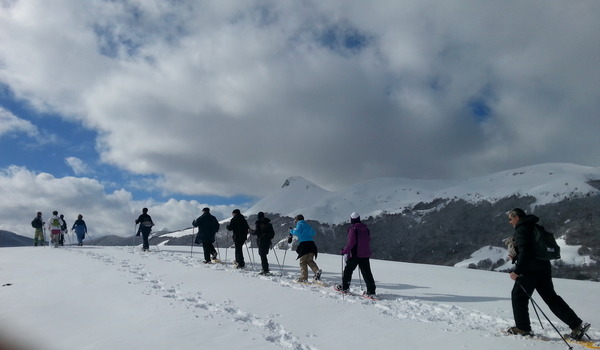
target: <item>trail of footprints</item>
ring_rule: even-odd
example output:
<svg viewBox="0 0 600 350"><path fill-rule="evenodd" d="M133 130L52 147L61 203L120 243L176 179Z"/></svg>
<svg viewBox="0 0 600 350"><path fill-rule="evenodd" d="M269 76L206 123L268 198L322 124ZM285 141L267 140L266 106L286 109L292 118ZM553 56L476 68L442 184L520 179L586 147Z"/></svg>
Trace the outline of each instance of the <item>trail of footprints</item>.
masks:
<svg viewBox="0 0 600 350"><path fill-rule="evenodd" d="M245 312L236 306L234 302L230 300L220 305L204 299L201 292L195 292L190 295L181 289L181 285L168 286L159 278L155 277L151 272L146 271L142 265L132 263L127 259L120 261L105 253L87 251L84 253L91 258L99 260L107 264L116 265L120 271L124 271L134 275L134 280L140 283L148 284L150 287L145 294L150 295L157 294L172 300L172 305L178 304L194 313L196 317L202 317L206 319L219 319L223 322L228 320L234 322L239 323L241 332L247 332L251 331L255 334L261 334L267 342L274 343L280 347L297 350L318 350L314 346L302 342L300 338L294 335L273 319L278 315L271 315L267 318L261 317ZM198 260L182 257L175 254L166 253L166 255L160 254L151 255L167 261L177 261L189 266L197 266L204 265Z"/></svg>
<svg viewBox="0 0 600 350"><path fill-rule="evenodd" d="M91 258L98 259L108 264L118 265L121 270L134 274L137 282L150 284L149 294L157 293L176 302L183 304L188 309L196 313L198 317L203 317L207 319L218 318L240 323L240 331L245 332L252 329L263 335L265 340L285 348L299 350L317 350L313 345L302 342L300 338L294 335L274 320L278 315L262 317L245 312L236 306L233 301L228 301L222 304L216 304L204 299L199 291L189 296L182 295L181 286L165 286L163 282L148 272L140 265L132 265L129 260L117 261L110 255L87 251ZM507 319L483 313L478 311L465 309L454 305L422 301L417 298L412 298L386 295L383 301L372 301L355 297L346 297L344 302L369 304L378 309L382 317L388 317L401 320L411 320L426 323L434 323L439 324L449 332L459 332L467 330L483 330L494 336L500 336L498 331L512 326L512 319ZM340 302L340 294L329 289L318 286L300 285L292 282L292 277L285 276L263 277L259 278L268 279L280 283L283 287L309 290ZM184 255L171 252L162 252L147 257L157 258L170 262L175 262L194 267L218 269L232 271L224 265L205 265L198 259L194 259ZM253 272L239 272L243 273L257 273Z"/></svg>

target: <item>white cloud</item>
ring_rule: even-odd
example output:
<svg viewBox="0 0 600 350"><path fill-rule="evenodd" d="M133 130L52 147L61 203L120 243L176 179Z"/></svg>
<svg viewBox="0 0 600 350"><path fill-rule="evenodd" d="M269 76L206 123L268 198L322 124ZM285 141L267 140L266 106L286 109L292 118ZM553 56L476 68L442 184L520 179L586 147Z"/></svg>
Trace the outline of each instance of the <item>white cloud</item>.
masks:
<svg viewBox="0 0 600 350"><path fill-rule="evenodd" d="M91 170L87 164L83 161L80 159L76 157L67 157L66 159L65 157L65 162L68 166L72 168L72 169L76 175L80 175L87 174L91 172Z"/></svg>
<svg viewBox="0 0 600 350"><path fill-rule="evenodd" d="M82 214L90 230L90 235L104 235L131 236L134 230L134 220L140 215L142 207L148 207L158 230L166 229L175 230L190 227L193 219L200 215L202 207L210 206L196 201L170 200L164 203L149 201L134 201L130 193L124 190L119 190L106 194L104 187L96 180L88 178L65 177L57 178L47 173L36 173L23 167L12 166L5 169L0 169L0 203L0 228L26 236L34 235L30 223L39 210L44 214L44 218L48 218L54 209L64 215L70 229L78 214ZM221 220L229 217L233 207L224 206L211 206L211 212Z"/></svg>
<svg viewBox="0 0 600 350"><path fill-rule="evenodd" d="M10 134L20 133L24 133L31 137L35 137L39 135L38 129L30 122L26 120L19 118L10 112L0 106L0 137Z"/></svg>
<svg viewBox="0 0 600 350"><path fill-rule="evenodd" d="M311 2L212 2L170 3L150 1L126 3L65 1L57 4L31 0L0 9L0 81L42 110L56 111L99 131L98 147L102 160L135 173L156 175L166 192L230 195L237 194L263 195L289 176L300 175L331 189L373 177L394 176L433 178L472 176L526 164L555 161L597 166L600 160L598 152L597 119L600 109L600 67L597 63L600 1L532 2L423 1L381 2L376 6L362 2L317 1ZM492 111L480 120L468 107L475 98Z"/></svg>

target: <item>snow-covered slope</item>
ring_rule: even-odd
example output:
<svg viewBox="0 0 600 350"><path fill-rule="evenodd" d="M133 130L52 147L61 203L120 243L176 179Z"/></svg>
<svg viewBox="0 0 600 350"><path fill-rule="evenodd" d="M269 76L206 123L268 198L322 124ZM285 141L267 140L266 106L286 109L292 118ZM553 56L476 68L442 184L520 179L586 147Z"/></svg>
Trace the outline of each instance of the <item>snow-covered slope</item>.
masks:
<svg viewBox="0 0 600 350"><path fill-rule="evenodd" d="M504 350L509 349L560 350L567 349L550 324L542 317L543 330L532 312L532 330L555 340L544 341L501 335L500 331L513 325L510 296L513 283L505 273L372 260L372 268L382 301L376 302L358 297L345 297L328 287L303 285L292 282L300 270L291 251L280 270L273 251L268 255L273 270L283 275L270 277L258 276L249 260L245 271L235 270L228 264L204 265L200 248L191 257L189 247L151 246L152 252L142 253L139 247L103 247L85 246L57 248L41 247L0 248L0 348L15 350L14 341L23 346L18 350L79 350L246 349L250 350L281 349L307 350L360 349ZM595 282L554 279L556 290L584 320L592 324L590 335L598 340L600 317L596 309L599 284ZM340 281L340 256L319 254L318 262L325 282L331 285ZM561 333L569 329L552 314L535 293L534 297ZM360 292L361 284L355 271L352 287ZM279 261L283 261L284 251L276 249ZM234 251L228 251L229 260Z"/></svg>
<svg viewBox="0 0 600 350"><path fill-rule="evenodd" d="M586 183L591 180L600 180L600 168L582 166L570 164L541 164L500 172L485 176L461 180L417 180L402 178L381 178L359 183L336 192L327 191L301 177L294 177L287 180L283 187L269 194L246 211L246 215L255 214L260 211L276 213L292 217L300 212L308 219L313 219L325 223L341 223L347 221L350 213L357 210L363 217L375 216L385 213L398 213L420 202L430 202L434 199L463 199L472 203L486 200L491 202L514 195L530 195L535 197L538 205L556 202L566 198L594 193L599 190Z"/></svg>

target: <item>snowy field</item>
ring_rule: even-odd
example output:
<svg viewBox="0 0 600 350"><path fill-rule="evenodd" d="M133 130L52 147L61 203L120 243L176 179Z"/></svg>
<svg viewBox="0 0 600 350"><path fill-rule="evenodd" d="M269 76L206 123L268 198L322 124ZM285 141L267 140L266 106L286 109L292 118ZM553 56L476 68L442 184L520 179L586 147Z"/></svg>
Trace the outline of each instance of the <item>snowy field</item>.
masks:
<svg viewBox="0 0 600 350"><path fill-rule="evenodd" d="M152 252L142 253L139 247L68 246L59 248L39 247L0 248L0 349L101 350L160 349L182 350L187 349L434 349L568 349L545 319L542 328L531 311L534 332L551 337L556 341L545 341L502 335L499 331L513 325L510 297L512 283L507 274L467 269L372 260L372 267L381 301L374 301L354 296L343 296L329 287L293 283L299 271L295 252L288 252L281 270L272 251L269 255L272 270L282 275L268 277L258 276L258 266L249 259L245 271L231 268L232 251L220 250L224 264L202 264L201 248L195 247L191 256L190 247L152 246ZM590 336L600 338L598 306L600 299L600 283L554 279L557 292L572 306L582 319L592 324ZM323 280L330 285L340 282L341 256L322 254L316 260L323 272ZM545 306L538 295L534 294L544 311L563 333L569 331ZM355 271L352 287L359 293L361 284ZM278 250L277 256L282 263L285 252ZM257 251L249 253L258 259Z"/></svg>

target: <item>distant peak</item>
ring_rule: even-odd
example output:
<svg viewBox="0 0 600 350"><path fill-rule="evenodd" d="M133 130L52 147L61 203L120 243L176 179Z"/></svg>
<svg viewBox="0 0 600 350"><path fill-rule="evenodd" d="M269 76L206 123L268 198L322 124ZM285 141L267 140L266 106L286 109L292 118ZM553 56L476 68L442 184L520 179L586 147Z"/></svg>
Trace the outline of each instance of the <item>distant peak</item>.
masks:
<svg viewBox="0 0 600 350"><path fill-rule="evenodd" d="M294 176L285 180L284 185L283 183L282 188L288 187L292 185L292 184L301 183L308 183L308 181L302 177L300 176Z"/></svg>

